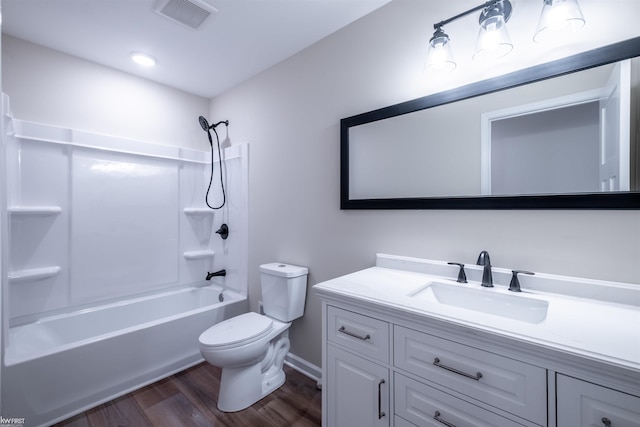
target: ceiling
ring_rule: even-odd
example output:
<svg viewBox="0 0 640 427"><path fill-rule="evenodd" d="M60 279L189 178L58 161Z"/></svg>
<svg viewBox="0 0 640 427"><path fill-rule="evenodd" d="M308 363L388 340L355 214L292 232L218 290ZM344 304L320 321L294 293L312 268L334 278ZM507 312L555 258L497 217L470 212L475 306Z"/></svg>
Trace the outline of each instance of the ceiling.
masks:
<svg viewBox="0 0 640 427"><path fill-rule="evenodd" d="M2 32L25 40L130 73L207 98L213 97L270 67L389 2L391 0L204 0L218 10L195 30L182 26L154 12L155 0L3 0L2 5ZM157 65L152 68L142 68L131 61L129 55L133 51L147 52L156 59Z"/></svg>

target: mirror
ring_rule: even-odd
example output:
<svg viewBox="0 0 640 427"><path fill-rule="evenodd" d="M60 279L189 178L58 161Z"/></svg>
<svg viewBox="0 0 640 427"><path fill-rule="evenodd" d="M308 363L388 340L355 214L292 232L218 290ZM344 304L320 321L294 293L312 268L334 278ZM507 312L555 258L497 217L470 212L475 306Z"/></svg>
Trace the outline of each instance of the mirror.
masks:
<svg viewBox="0 0 640 427"><path fill-rule="evenodd" d="M341 120L341 209L348 209L615 209L640 209L640 174L638 161L637 138L630 138L636 112L630 112L632 76L640 74L640 37L496 78L350 117Z"/></svg>

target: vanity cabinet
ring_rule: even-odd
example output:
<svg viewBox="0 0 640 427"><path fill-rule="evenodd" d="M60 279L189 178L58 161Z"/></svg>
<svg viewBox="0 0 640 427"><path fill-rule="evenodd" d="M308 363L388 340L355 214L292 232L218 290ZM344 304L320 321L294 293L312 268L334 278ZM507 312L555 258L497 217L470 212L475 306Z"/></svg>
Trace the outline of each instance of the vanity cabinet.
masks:
<svg viewBox="0 0 640 427"><path fill-rule="evenodd" d="M402 326L368 315L326 304L324 313L326 341L325 399L326 409L323 419L323 426L344 427L449 425L458 427L495 426L530 426L546 424L546 370ZM496 413L505 411L515 415L510 419Z"/></svg>
<svg viewBox="0 0 640 427"><path fill-rule="evenodd" d="M570 427L598 426L607 427L640 427L640 397L618 391L551 371L551 376L555 376L555 387L547 382L549 377L547 368L488 351L466 343L462 336L457 340L439 337L436 331L423 326L418 330L408 326L401 319L370 313L355 306L344 305L340 307L324 302L324 402L323 427L388 427L435 426L476 427L547 426ZM554 411L558 414L554 422Z"/></svg>
<svg viewBox="0 0 640 427"><path fill-rule="evenodd" d="M607 427L640 427L640 397L631 395L567 376L558 374L556 382L557 386L557 425L564 427L598 426Z"/></svg>
<svg viewBox="0 0 640 427"><path fill-rule="evenodd" d="M451 266L443 262L378 254L377 266L314 285L314 290L322 300L323 402L323 427L349 426L430 427L640 427L640 317L640 289L635 285L536 274L521 294L510 293L498 280L508 283L511 272L494 269L495 290L482 289L479 282L483 269L469 267L467 285L450 284L442 274ZM521 316L529 308L535 310L535 316ZM558 288L567 294L552 294L547 290Z"/></svg>

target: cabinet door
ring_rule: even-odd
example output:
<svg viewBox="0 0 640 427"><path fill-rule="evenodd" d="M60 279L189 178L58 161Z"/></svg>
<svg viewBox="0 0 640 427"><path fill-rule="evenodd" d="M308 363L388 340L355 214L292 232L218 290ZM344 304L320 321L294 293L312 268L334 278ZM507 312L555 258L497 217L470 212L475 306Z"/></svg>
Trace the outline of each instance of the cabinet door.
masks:
<svg viewBox="0 0 640 427"><path fill-rule="evenodd" d="M328 418L326 425L333 427L376 427L389 426L390 413L389 402L389 369L332 346L327 346L328 377L326 381L327 392Z"/></svg>
<svg viewBox="0 0 640 427"><path fill-rule="evenodd" d="M562 375L557 375L557 427L640 427L640 397L634 396Z"/></svg>

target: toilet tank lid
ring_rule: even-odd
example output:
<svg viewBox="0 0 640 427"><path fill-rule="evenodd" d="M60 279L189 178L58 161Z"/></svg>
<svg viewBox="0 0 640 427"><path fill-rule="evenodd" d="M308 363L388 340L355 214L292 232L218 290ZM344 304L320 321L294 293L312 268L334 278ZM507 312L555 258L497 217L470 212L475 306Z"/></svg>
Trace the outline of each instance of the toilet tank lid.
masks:
<svg viewBox="0 0 640 427"><path fill-rule="evenodd" d="M260 271L264 273L284 277L296 277L308 274L308 268L279 262L274 262L260 265Z"/></svg>

